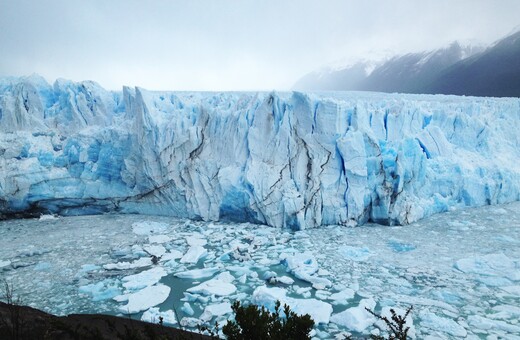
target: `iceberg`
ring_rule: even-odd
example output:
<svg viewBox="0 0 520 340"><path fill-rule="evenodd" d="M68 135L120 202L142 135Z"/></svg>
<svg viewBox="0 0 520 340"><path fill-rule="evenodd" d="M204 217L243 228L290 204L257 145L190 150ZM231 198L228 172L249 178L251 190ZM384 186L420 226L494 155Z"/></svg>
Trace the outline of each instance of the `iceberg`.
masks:
<svg viewBox="0 0 520 340"><path fill-rule="evenodd" d="M149 286L143 289L136 292L122 295L115 296L113 299L119 302L127 302L127 304L119 307L119 311L124 314L134 314L143 311L160 304L164 302L168 297L170 293L171 288L162 284L156 284L158 285Z"/></svg>
<svg viewBox="0 0 520 340"><path fill-rule="evenodd" d="M332 312L332 306L328 303L312 298L300 299L292 298L286 296L287 292L285 289L275 287L273 288L269 288L265 286L259 286L253 291L252 302L255 304L263 306L272 311L274 311L276 302L280 301L282 309L284 305L289 305L292 311L299 315L309 314L314 321L318 324L328 324L330 320Z"/></svg>
<svg viewBox="0 0 520 340"><path fill-rule="evenodd" d="M154 92L139 88L124 87L120 92L107 91L93 81L74 82L59 79L51 86L42 77L0 78L0 215L4 217L48 214L73 215L111 212L153 214L209 221L249 222L296 230L327 225L353 225L373 222L389 225L404 225L436 213L463 207L503 203L520 200L520 99L345 92L329 93L240 93Z"/></svg>

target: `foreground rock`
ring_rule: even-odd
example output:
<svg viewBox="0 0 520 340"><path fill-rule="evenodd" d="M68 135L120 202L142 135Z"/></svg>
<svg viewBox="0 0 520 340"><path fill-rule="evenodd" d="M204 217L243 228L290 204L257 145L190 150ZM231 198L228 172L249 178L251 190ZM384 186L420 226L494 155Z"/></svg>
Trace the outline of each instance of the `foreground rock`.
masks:
<svg viewBox="0 0 520 340"><path fill-rule="evenodd" d="M30 307L10 305L0 302L0 339L58 339L63 340L74 339L78 340L87 339L161 339L210 339L209 337L199 334L188 332L178 329L140 321L129 318L122 318L108 315L94 314L76 314L60 317L55 316Z"/></svg>

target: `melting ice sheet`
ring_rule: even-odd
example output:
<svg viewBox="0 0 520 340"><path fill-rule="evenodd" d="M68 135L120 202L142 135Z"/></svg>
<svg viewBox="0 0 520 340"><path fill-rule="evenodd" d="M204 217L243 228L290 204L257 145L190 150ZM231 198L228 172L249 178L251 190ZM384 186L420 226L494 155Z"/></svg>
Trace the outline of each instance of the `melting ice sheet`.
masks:
<svg viewBox="0 0 520 340"><path fill-rule="evenodd" d="M191 327L203 322L223 324L231 315L231 303L236 300L261 304L271 309L277 299L289 304L299 313L311 313L317 324L313 333L316 338L331 338L341 333L364 334L381 334L385 329L365 311L365 307L387 315L391 307L401 311L413 304L412 333L416 338L450 338L457 337L484 338L489 335L511 339L520 337L520 202L499 206L491 206L437 215L405 227L385 227L374 225L354 228L328 227L295 232L246 224L228 224L197 222L160 217L132 215L110 215L4 221L0 223L0 279L6 279L26 304L57 314L96 312L114 314L134 313L133 317L157 323L160 316L169 324L177 324L172 308L177 309L182 326Z"/></svg>

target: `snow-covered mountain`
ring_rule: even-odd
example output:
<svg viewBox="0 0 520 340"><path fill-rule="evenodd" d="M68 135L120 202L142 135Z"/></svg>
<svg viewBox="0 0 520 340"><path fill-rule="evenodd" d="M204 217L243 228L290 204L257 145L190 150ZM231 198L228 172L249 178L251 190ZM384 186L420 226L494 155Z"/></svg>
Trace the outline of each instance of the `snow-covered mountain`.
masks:
<svg viewBox="0 0 520 340"><path fill-rule="evenodd" d="M482 96L513 97L520 97L520 31L517 32L497 42L484 51L461 61L442 71L436 78L421 89L422 93L439 93L461 95L466 94Z"/></svg>
<svg viewBox="0 0 520 340"><path fill-rule="evenodd" d="M300 79L294 86L295 90L318 91L352 90L409 93L447 94L481 96L510 97L520 97L520 30L485 48L460 44L456 42L445 48L427 52L402 55L377 63L360 62L343 68L328 69L310 73Z"/></svg>
<svg viewBox="0 0 520 340"><path fill-rule="evenodd" d="M467 58L483 50L481 47L475 47L454 42L449 47L431 51L396 56L379 62L369 61L362 61L343 68L326 69L318 72L313 72L300 79L293 87L297 90L323 91L346 90L373 91L387 92L418 93L417 90L436 79L442 71L462 60Z"/></svg>
<svg viewBox="0 0 520 340"><path fill-rule="evenodd" d="M112 211L169 215L194 219L244 221L298 229L331 224L355 224L373 221L385 224L405 224L432 214L463 206L475 206L520 200L520 99L467 98L448 96L393 95L377 93L193 93L153 92L125 87L122 92L108 92L93 82L56 81L52 86L39 76L0 79L0 212L4 217L42 213L81 214Z"/></svg>

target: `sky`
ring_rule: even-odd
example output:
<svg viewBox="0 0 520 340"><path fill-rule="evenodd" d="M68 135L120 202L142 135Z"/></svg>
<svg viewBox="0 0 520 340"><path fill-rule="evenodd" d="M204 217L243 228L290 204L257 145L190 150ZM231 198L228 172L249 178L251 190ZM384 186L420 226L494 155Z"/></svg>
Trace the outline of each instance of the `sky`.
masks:
<svg viewBox="0 0 520 340"><path fill-rule="evenodd" d="M110 90L120 90L123 85L138 86L152 90L197 90L208 91L251 90L288 90L303 75L331 64L346 63L362 59L370 60L392 55L436 49L455 41L489 44L520 28L520 0L315 0L149 0L31 0L0 0L0 76L20 76L38 73L51 82L60 77L76 81L93 80Z"/></svg>

